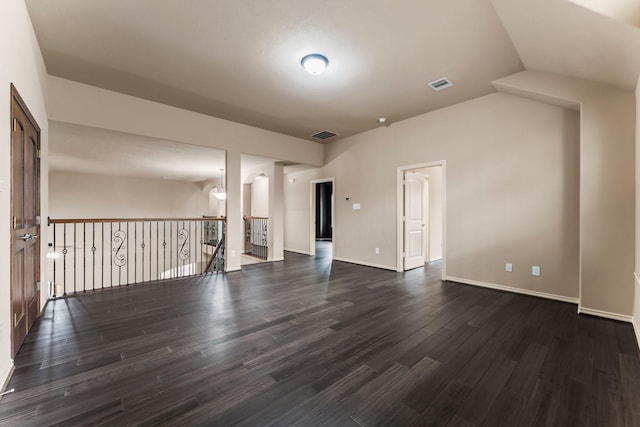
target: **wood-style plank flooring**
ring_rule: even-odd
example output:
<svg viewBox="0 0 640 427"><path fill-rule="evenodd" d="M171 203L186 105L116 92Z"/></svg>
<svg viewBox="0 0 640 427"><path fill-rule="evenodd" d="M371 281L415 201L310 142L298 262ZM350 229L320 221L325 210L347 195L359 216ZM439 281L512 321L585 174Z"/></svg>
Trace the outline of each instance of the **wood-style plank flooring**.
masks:
<svg viewBox="0 0 640 427"><path fill-rule="evenodd" d="M124 425L299 426L412 426L419 425L452 426L640 426L640 362L631 325L577 314L574 305L453 283L441 283L439 264L401 274L328 260L321 250L316 258L287 252L285 262L248 265L240 272L132 287L50 302L16 358L16 369L10 384L17 391L0 399L0 426L55 425L120 426Z"/></svg>

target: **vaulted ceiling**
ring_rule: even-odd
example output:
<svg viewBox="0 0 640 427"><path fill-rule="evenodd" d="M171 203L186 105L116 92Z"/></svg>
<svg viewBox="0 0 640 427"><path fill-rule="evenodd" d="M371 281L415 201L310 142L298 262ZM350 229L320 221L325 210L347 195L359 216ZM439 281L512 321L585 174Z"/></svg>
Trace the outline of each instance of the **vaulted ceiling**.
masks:
<svg viewBox="0 0 640 427"><path fill-rule="evenodd" d="M384 0L322 0L318 1L282 0L185 0L26 0L49 74L306 139L324 128L338 133L340 138L380 126L375 119L386 116L390 123L493 92L491 81L527 68L585 78L632 89L640 71L640 29L633 25L637 8L619 8L608 14L589 5L603 0L406 0L395 2ZM329 66L324 74L310 77L300 66L300 58L309 53L321 53L329 58ZM455 84L452 88L435 93L427 83L446 76Z"/></svg>

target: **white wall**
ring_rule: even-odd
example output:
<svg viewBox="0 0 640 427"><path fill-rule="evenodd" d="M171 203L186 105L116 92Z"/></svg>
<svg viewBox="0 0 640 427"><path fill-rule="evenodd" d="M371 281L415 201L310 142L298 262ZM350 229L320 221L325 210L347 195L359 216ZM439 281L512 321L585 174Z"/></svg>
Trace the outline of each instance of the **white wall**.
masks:
<svg viewBox="0 0 640 427"><path fill-rule="evenodd" d="M209 195L195 183L181 181L85 174L70 172L56 171L49 174L49 195L50 217L57 219L80 218L163 218L200 217L209 213Z"/></svg>
<svg viewBox="0 0 640 427"><path fill-rule="evenodd" d="M251 200L250 202L251 216L265 217L269 217L269 178L264 178L262 179L255 179L251 184Z"/></svg>
<svg viewBox="0 0 640 427"><path fill-rule="evenodd" d="M242 217L242 198L241 157L243 153L277 159L290 162L321 166L323 158L323 146L317 143L185 110L55 77L49 76L47 87L47 108L51 120L124 132L226 150L225 185L228 196L225 207L227 219L226 266L228 271L240 270L240 256L244 243Z"/></svg>
<svg viewBox="0 0 640 427"><path fill-rule="evenodd" d="M635 159L636 163L635 176L635 228L635 243L634 296L633 324L638 344L640 345L640 155L637 154L640 153L640 77L635 91L636 111L636 117L635 150L636 154Z"/></svg>
<svg viewBox="0 0 640 427"><path fill-rule="evenodd" d="M396 196L398 167L446 160L447 215L446 222L447 274L456 278L501 285L573 299L578 298L579 218L579 118L576 112L510 95L495 93L335 142L326 146L326 165L320 169L288 175L285 184L286 247L303 253L309 246L309 180L335 176L335 257L396 270ZM542 265L542 277L532 277L529 272L532 265ZM514 273L504 272L505 261L514 263ZM351 210L352 203L361 203L361 210ZM380 255L375 254L375 247L381 248Z"/></svg>
<svg viewBox="0 0 640 427"><path fill-rule="evenodd" d="M47 188L48 164L47 160L48 146L48 123L43 92L46 84L46 69L31 24L24 0L5 0L0 3L0 27L4 33L0 40L0 55L2 62L0 69L0 224L4 224L0 229L0 385L6 380L11 368L10 269L10 228L6 225L10 222L10 82L14 84L41 128L41 142L42 154L41 171L42 175L41 186L41 216L46 219L48 213ZM45 238L41 243L42 260L46 259L45 254L47 243ZM41 277L41 283L46 283L46 277Z"/></svg>
<svg viewBox="0 0 640 427"><path fill-rule="evenodd" d="M626 320L631 320L633 309L635 230L635 125L636 119L634 93L593 82L533 71L524 71L493 82L499 90L550 102L572 103L580 106L580 126L580 295L579 312Z"/></svg>
<svg viewBox="0 0 640 427"><path fill-rule="evenodd" d="M284 180L284 193L283 197L284 207L284 250L310 255L311 234L310 230L311 212L311 186L310 181L315 179L328 178L329 176L325 175L322 168L308 170L303 172L287 174ZM337 231L338 223L337 218L334 218L333 229L334 236ZM340 203L336 195L337 182L334 186L334 203Z"/></svg>

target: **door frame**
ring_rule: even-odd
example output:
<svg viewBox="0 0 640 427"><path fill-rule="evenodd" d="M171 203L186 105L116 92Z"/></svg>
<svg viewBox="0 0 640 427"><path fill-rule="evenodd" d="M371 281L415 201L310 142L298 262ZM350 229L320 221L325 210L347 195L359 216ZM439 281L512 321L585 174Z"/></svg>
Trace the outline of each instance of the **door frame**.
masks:
<svg viewBox="0 0 640 427"><path fill-rule="evenodd" d="M396 235L397 239L396 246L397 251L396 262L396 272L404 272L404 221L403 217L404 205L404 172L429 167L438 166L442 166L442 262L441 266L442 280L446 278L446 218L446 160L437 161L401 166L397 168L397 184Z"/></svg>
<svg viewBox="0 0 640 427"><path fill-rule="evenodd" d="M36 149L38 153L41 149L41 129L37 122L13 83L10 83L10 154L11 170L10 193L10 217L12 217L14 205L13 188L13 161L14 153L12 139L13 138L12 131L16 104L22 109L30 123L35 129L37 134ZM41 211L41 192L42 188L41 177L41 157L36 153L36 166L34 182L36 183L36 223L38 227L38 233L39 237L36 243L35 277L36 283L36 318L40 315L41 303L40 286L37 284L41 283L41 244L43 236L42 230ZM10 281L10 300L9 321L11 325L11 355L13 359L18 351L14 351L14 329L13 320L14 316L13 305L13 285ZM11 237L10 246L10 279L12 282L14 275L14 232L13 225L9 224Z"/></svg>
<svg viewBox="0 0 640 427"><path fill-rule="evenodd" d="M423 193L426 201L426 206L423 206L424 210L425 210L424 215L426 218L426 239L424 251L425 258L425 262L427 263L431 262L430 257L430 249L431 227L431 190L430 186L431 184L430 179L427 175L425 178L425 184L423 189Z"/></svg>
<svg viewBox="0 0 640 427"><path fill-rule="evenodd" d="M335 211L335 202L336 186L334 177L326 178L310 180L310 218L309 241L310 239L309 248L309 255L314 257L316 253L315 249L316 229L316 184L330 182L332 183L332 202L331 211L332 229L331 252L331 259L333 259L335 255L335 242L336 234Z"/></svg>

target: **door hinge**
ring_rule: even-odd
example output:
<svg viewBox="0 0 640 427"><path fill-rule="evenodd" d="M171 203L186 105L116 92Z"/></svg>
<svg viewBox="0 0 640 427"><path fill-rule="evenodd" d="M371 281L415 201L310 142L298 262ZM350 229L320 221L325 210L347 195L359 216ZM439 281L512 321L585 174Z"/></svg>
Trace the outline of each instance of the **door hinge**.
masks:
<svg viewBox="0 0 640 427"><path fill-rule="evenodd" d="M15 132L17 127L17 120L15 117L12 121L12 131Z"/></svg>
<svg viewBox="0 0 640 427"><path fill-rule="evenodd" d="M13 229L16 229L17 225L17 221L16 216L13 216L12 219L12 223Z"/></svg>
<svg viewBox="0 0 640 427"><path fill-rule="evenodd" d="M38 281L36 283L36 288L39 292L41 289L41 283L42 282Z"/></svg>
<svg viewBox="0 0 640 427"><path fill-rule="evenodd" d="M36 152L36 155L39 160L41 157L41 151L39 148Z"/></svg>
<svg viewBox="0 0 640 427"><path fill-rule="evenodd" d="M14 313L14 329L17 325L17 313Z"/></svg>

